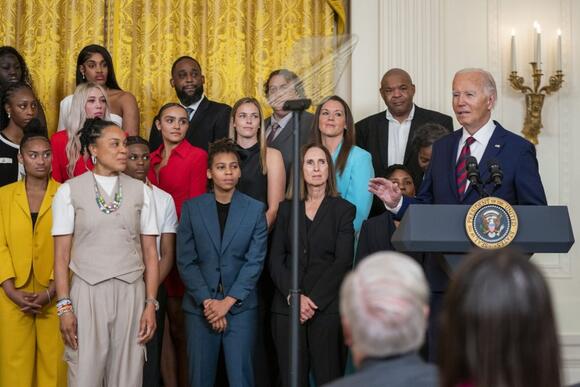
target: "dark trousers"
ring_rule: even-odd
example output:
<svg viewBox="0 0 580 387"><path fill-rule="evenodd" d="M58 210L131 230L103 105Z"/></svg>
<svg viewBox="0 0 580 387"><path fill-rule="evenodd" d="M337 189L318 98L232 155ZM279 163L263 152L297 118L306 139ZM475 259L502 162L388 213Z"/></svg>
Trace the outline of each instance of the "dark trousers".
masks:
<svg viewBox="0 0 580 387"><path fill-rule="evenodd" d="M299 386L304 387L309 387L309 371L311 371L317 386L330 382L343 376L346 362L346 348L344 344L339 314L325 314L318 311L314 317L301 326L299 332L299 359L300 363ZM284 387L289 386L289 315L272 314L272 331L277 351L281 380Z"/></svg>
<svg viewBox="0 0 580 387"><path fill-rule="evenodd" d="M158 289L157 299L159 303L159 309L156 313L156 321L157 327L153 337L146 345L147 355L147 360L145 363L143 371L143 387L159 387L162 385L161 374L161 359L162 343L166 311L167 297L167 293L163 284L161 284Z"/></svg>

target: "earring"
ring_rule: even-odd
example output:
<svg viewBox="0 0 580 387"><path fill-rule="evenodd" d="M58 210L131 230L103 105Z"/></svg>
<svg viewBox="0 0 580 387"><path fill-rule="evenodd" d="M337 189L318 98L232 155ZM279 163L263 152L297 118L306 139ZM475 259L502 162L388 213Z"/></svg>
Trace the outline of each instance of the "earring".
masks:
<svg viewBox="0 0 580 387"><path fill-rule="evenodd" d="M86 80L85 74L83 72L82 74L82 79L85 80Z"/></svg>
<svg viewBox="0 0 580 387"><path fill-rule="evenodd" d="M97 160L96 156L92 155L91 156L91 160L94 166L95 165L97 164Z"/></svg>
<svg viewBox="0 0 580 387"><path fill-rule="evenodd" d="M8 118L10 121L11 115L10 113L7 113Z"/></svg>

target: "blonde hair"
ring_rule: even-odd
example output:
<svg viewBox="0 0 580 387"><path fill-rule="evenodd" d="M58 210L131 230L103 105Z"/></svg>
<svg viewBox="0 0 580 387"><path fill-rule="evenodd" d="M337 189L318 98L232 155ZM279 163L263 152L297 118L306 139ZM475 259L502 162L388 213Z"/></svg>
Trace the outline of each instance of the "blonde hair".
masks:
<svg viewBox="0 0 580 387"><path fill-rule="evenodd" d="M87 82L77 86L73 95L71 106L69 113L65 120L65 125L68 137L66 148L66 153L68 161L67 172L69 178L73 177L75 166L81 154L80 132L87 118L85 108L91 90L95 88L99 89L105 97L106 104L104 120L110 120L110 106L106 90L101 86L95 83Z"/></svg>
<svg viewBox="0 0 580 387"><path fill-rule="evenodd" d="M237 143L237 133L234 126L235 117L239 108L245 104L253 104L257 108L259 116L259 126L257 134L257 140L259 144L260 150L260 163L263 175L267 175L267 146L265 136L263 116L262 110L259 102L255 98L251 97L245 97L240 99L235 103L231 113L230 125L229 130L229 137Z"/></svg>

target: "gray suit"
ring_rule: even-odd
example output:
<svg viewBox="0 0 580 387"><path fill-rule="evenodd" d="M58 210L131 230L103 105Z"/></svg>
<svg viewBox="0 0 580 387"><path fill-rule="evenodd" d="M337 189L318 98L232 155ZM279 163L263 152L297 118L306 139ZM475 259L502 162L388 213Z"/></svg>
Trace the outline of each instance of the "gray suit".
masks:
<svg viewBox="0 0 580 387"><path fill-rule="evenodd" d="M372 358L363 360L361 367L356 373L330 383L322 387L416 387L438 387L438 375L435 366L426 363L415 353L400 356L385 358Z"/></svg>
<svg viewBox="0 0 580 387"><path fill-rule="evenodd" d="M287 182L290 181L290 169L292 162L293 126L296 116L294 116L280 131L276 138L268 146L278 149L282 154L287 178ZM300 120L300 139L301 145L308 143L310 140L311 127L313 122L314 116L308 112L300 112L298 116ZM271 120L271 116L265 119L265 128L269 128Z"/></svg>

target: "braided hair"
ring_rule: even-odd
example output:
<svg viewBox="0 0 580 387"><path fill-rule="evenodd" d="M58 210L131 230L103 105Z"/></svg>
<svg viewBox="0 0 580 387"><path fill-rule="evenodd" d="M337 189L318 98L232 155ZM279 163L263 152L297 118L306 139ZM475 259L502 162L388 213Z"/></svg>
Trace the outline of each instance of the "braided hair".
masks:
<svg viewBox="0 0 580 387"><path fill-rule="evenodd" d="M0 96L0 130L5 129L8 125L10 120L6 111L5 106L16 92L22 89L29 89L34 96L34 92L32 88L29 84L22 82L18 82L9 85L1 91Z"/></svg>
<svg viewBox="0 0 580 387"><path fill-rule="evenodd" d="M95 144L97 139L101 137L103 129L112 126L119 126L112 121L104 120L97 118L93 118L91 119L87 119L84 124L80 131L80 138L81 148L80 152L84 155L86 151L89 155L91 155L88 149L91 144Z"/></svg>

